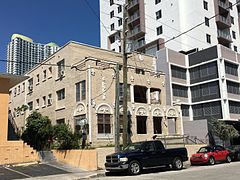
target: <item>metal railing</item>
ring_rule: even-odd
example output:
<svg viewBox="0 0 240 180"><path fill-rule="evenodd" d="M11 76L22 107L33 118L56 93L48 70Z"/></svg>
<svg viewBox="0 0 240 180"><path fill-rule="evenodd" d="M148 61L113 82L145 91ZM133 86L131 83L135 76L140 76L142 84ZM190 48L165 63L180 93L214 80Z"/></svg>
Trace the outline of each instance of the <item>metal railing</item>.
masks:
<svg viewBox="0 0 240 180"><path fill-rule="evenodd" d="M131 36L133 36L141 31L141 30L140 26L137 26L133 29L132 29L128 35Z"/></svg>
<svg viewBox="0 0 240 180"><path fill-rule="evenodd" d="M218 30L218 37L223 37L221 38L228 39L230 41L231 41L231 37L230 32L225 32L221 30Z"/></svg>
<svg viewBox="0 0 240 180"><path fill-rule="evenodd" d="M222 0L219 0L218 3L219 6L227 10L229 10L226 8L229 8L229 3L221 1Z"/></svg>
<svg viewBox="0 0 240 180"><path fill-rule="evenodd" d="M138 4L139 4L139 0L132 0L130 1L129 1L128 5L128 9L129 9L134 6Z"/></svg>
<svg viewBox="0 0 240 180"><path fill-rule="evenodd" d="M230 25L231 23L230 24L230 19L223 16L219 15L219 19L220 21L225 23L226 24Z"/></svg>
<svg viewBox="0 0 240 180"><path fill-rule="evenodd" d="M137 12L136 12L131 16L128 18L128 23L134 21L134 20L139 18L140 16L140 14L138 10Z"/></svg>

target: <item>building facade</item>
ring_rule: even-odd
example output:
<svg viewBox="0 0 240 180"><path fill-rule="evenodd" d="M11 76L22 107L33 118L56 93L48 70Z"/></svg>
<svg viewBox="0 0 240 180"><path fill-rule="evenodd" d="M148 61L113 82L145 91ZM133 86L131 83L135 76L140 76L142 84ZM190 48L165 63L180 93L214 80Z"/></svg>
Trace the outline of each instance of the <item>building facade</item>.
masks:
<svg viewBox="0 0 240 180"><path fill-rule="evenodd" d="M131 49L149 54L155 55L156 51L160 49L164 46L175 51L187 52L196 49L201 50L215 45L220 44L233 50L239 52L240 47L239 26L239 21L240 3L236 0L174 0L170 1L152 0L128 0L127 11L127 22L128 32L127 36ZM119 52L121 51L121 32L123 21L123 4L125 1L112 0L108 1L104 0L100 0L100 18L102 23L100 24L101 38L101 48L109 49ZM198 25L198 27L189 31L188 30Z"/></svg>
<svg viewBox="0 0 240 180"><path fill-rule="evenodd" d="M183 119L184 122L190 121L192 122L207 119L207 120L216 119L223 120L233 125L239 132L240 130L240 84L240 54L237 53L221 45L217 45L189 55L185 55L168 49L162 49L157 54L158 58L157 63L157 70L166 73L166 90L170 92L167 95L166 103L169 104L181 102L181 106ZM191 129L187 127L184 131L186 132Z"/></svg>
<svg viewBox="0 0 240 180"><path fill-rule="evenodd" d="M34 41L30 38L19 34L13 34L11 38L11 40L8 46L7 61L8 59L7 66L7 72L11 74L19 75L23 75L24 74L35 66L37 62L38 63L42 61L55 52L59 49L59 46L54 43L43 44L32 42Z"/></svg>
<svg viewBox="0 0 240 180"><path fill-rule="evenodd" d="M29 78L24 82L17 85L10 90L11 95L9 107L17 125L20 129L25 127L25 119L34 109L49 117L53 124L61 123L65 123L70 125L74 131L78 131L86 127L88 134L88 142L94 146L112 144L114 143L115 127L115 88L116 81L114 69L118 63L120 66L119 98L120 104L120 133L122 130L122 100L123 96L122 73L122 54L89 46L74 42L70 42L58 51L42 62L42 64L35 67L26 74ZM129 123L131 127L131 137L132 141L144 140L149 139L155 134L162 135L183 135L183 130L180 106L170 106L166 105L165 74L156 71L156 58L151 56L141 55L134 53L128 60L128 103ZM28 106L28 110L19 112L18 107L24 104Z"/></svg>

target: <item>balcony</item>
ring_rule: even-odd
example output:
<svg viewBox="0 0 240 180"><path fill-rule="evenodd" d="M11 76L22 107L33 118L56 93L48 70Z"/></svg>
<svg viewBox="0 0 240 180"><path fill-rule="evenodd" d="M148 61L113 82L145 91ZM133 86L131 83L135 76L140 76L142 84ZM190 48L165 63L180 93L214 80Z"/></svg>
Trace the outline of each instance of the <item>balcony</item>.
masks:
<svg viewBox="0 0 240 180"><path fill-rule="evenodd" d="M218 15L216 18L216 22L218 26L218 28L223 29L231 27L231 23L230 16L225 17L221 15Z"/></svg>
<svg viewBox="0 0 240 180"><path fill-rule="evenodd" d="M217 33L218 31L218 38L219 44L221 44L227 47L230 47L230 43L232 42L232 37L231 39L230 31L229 30L225 31L227 30L223 31L225 30L220 30L218 29Z"/></svg>
<svg viewBox="0 0 240 180"><path fill-rule="evenodd" d="M139 0L132 0L130 1L129 1L127 9L129 11L137 9L139 5Z"/></svg>
<svg viewBox="0 0 240 180"><path fill-rule="evenodd" d="M222 0L218 0L218 4L219 6L227 11L229 11L229 10L228 7L229 9L229 4L227 0L224 2Z"/></svg>
<svg viewBox="0 0 240 180"><path fill-rule="evenodd" d="M136 50L142 47L146 44L145 40L140 40L142 41L138 41L134 43L133 44L133 49Z"/></svg>
<svg viewBox="0 0 240 180"><path fill-rule="evenodd" d="M139 24L138 26L136 26L131 30L129 30L128 37L128 38L133 39L137 39L143 36L145 33L141 28Z"/></svg>
<svg viewBox="0 0 240 180"><path fill-rule="evenodd" d="M128 24L131 23L136 22L134 21L139 20L140 16L140 15L139 11L136 11L133 15L129 16L128 20Z"/></svg>

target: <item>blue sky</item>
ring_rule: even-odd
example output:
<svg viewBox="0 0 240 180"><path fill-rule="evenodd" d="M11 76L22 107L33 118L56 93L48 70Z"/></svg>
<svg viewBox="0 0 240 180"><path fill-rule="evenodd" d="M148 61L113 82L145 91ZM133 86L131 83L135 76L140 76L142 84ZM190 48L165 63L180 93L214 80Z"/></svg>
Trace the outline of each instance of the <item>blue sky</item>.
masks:
<svg viewBox="0 0 240 180"><path fill-rule="evenodd" d="M43 43L54 42L61 46L71 40L93 45L98 46L100 45L99 24L99 20L86 4L84 0L1 0L0 3L0 60L6 60L7 56L7 45L13 33L17 33L25 35L31 38L36 42ZM96 12L99 15L99 4L98 0L86 0ZM0 62L0 72L6 72L6 63Z"/></svg>

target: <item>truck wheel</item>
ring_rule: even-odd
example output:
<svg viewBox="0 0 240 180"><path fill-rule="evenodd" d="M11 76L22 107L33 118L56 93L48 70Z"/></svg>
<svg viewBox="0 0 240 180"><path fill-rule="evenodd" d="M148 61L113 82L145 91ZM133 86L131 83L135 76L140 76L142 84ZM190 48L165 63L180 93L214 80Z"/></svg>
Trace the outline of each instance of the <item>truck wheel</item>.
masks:
<svg viewBox="0 0 240 180"><path fill-rule="evenodd" d="M233 160L231 158L228 154L226 157L226 162L229 163Z"/></svg>
<svg viewBox="0 0 240 180"><path fill-rule="evenodd" d="M183 163L181 159L182 158L176 157L173 159L172 166L174 169L179 170L183 168Z"/></svg>
<svg viewBox="0 0 240 180"><path fill-rule="evenodd" d="M140 174L141 170L141 166L139 162L135 160L134 160L130 162L129 165L128 170L129 174L133 175L137 175Z"/></svg>
<svg viewBox="0 0 240 180"><path fill-rule="evenodd" d="M215 159L212 157L209 158L209 163L210 165L214 165L215 163Z"/></svg>

